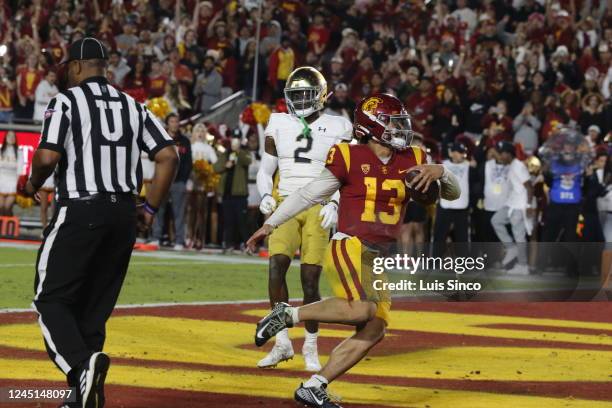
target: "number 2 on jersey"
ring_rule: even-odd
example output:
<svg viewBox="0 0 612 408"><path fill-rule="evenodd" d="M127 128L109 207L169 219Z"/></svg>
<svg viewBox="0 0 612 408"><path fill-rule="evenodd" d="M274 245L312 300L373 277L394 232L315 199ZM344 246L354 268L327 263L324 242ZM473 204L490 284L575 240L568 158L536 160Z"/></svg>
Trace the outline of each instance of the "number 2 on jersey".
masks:
<svg viewBox="0 0 612 408"><path fill-rule="evenodd" d="M381 189L387 191L396 189L397 195L389 199L388 205L392 208L391 212L380 211L377 215L375 211L378 180L374 177L365 177L364 182L366 189L365 205L364 210L361 216L361 221L368 222L377 222L377 216L383 224L397 224L400 220L402 204L405 198L405 186L402 180L392 179L385 179L382 184Z"/></svg>
<svg viewBox="0 0 612 408"><path fill-rule="evenodd" d="M312 161L309 158L300 156L300 154L307 153L312 149L313 141L311 137L308 137L303 134L300 134L295 141L299 142L304 139L307 141L306 146L297 148L294 153L294 158L296 163L309 163Z"/></svg>

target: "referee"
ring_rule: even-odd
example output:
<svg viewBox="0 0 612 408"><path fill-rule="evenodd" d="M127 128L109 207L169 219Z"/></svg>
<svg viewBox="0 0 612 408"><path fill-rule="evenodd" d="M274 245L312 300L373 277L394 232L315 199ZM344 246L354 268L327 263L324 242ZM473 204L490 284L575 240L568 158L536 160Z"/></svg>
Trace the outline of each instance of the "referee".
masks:
<svg viewBox="0 0 612 408"><path fill-rule="evenodd" d="M50 101L44 114L44 122L40 143L34 155L31 176L25 187L27 195L37 197L37 191L55 170L57 204L52 221L45 230L36 264L35 293L33 305L38 314L46 348L51 359L66 374L69 385L76 388L77 403L65 403L62 407L100 408L104 406L104 380L111 360L102 351L105 339L105 325L113 310L122 286L134 244L138 225L143 230L151 226L155 212L166 195L175 175L178 159L173 141L147 108L109 84L106 79L108 52L98 39L87 37L70 44L67 62L68 90L60 93ZM135 198L142 184L141 151L145 151L155 163L155 175L144 206L137 208Z"/></svg>

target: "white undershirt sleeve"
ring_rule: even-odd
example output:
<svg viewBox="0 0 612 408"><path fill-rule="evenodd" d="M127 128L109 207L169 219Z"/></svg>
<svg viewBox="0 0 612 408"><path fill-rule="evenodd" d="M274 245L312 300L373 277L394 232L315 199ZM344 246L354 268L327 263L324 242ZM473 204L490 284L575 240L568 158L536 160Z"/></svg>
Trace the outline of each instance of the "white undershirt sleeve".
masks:
<svg viewBox="0 0 612 408"><path fill-rule="evenodd" d="M273 214L264 222L275 227L282 224L295 216L301 212L327 199L341 187L341 183L326 167L319 176L307 184L302 188L287 196Z"/></svg>
<svg viewBox="0 0 612 408"><path fill-rule="evenodd" d="M272 194L273 186L273 177L278 165L278 158L268 153L264 152L261 159L260 166L257 174L256 181L258 191L261 197Z"/></svg>
<svg viewBox="0 0 612 408"><path fill-rule="evenodd" d="M458 181L455 175L444 166L444 171L443 175L440 179L440 194L441 198L451 201L459 198L461 194L461 189Z"/></svg>

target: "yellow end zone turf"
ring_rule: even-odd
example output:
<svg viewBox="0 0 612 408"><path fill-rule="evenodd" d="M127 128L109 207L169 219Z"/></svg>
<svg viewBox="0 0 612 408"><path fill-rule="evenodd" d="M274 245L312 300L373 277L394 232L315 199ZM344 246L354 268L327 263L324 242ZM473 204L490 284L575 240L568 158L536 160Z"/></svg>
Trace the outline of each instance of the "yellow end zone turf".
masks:
<svg viewBox="0 0 612 408"><path fill-rule="evenodd" d="M109 335L106 350L112 357L140 359L132 365L114 364L107 382L115 384L269 397L290 398L295 387L306 375L268 376L264 370L260 375L224 372L224 367L252 368L265 352L243 348L252 342L253 325L248 323L147 316L123 316L110 319L108 329ZM432 348L372 357L356 366L350 373L381 377L469 380L576 382L589 381L609 383L611 351L560 348L487 346L483 347L437 347L433 342ZM409 312L399 311L394 314L391 329L406 331L402 336L409 343L413 328L434 333L466 334L499 338L569 341L587 346L593 344L611 345L612 341L608 336L560 333L543 330L541 326L612 330L611 324L576 322L561 320L427 312ZM491 407L610 407L612 403L604 402L483 392L360 383L354 380L334 382L332 392L343 396L345 401L369 404L385 404L391 407ZM0 378L15 379L62 380L61 373L47 360L15 360L0 357ZM37 324L0 325L0 345L43 352L42 338ZM208 364L208 369L166 367L143 367L143 361L154 361ZM538 326L538 331L483 328L479 325L507 323ZM351 333L347 330L322 330L321 336L340 340ZM279 370L302 370L302 359L297 355L294 360L280 366ZM303 329L292 330L292 338L303 335ZM249 310L246 314L261 316L263 311ZM478 376L469 373L479 370Z"/></svg>
<svg viewBox="0 0 612 408"><path fill-rule="evenodd" d="M553 408L557 407L578 408L598 408L611 407L609 402L574 399L564 399L450 390L352 383L337 380L330 388L330 392L341 396L343 402L354 403L384 405L391 407L472 408L509 407L534 408ZM161 369L133 366L113 365L108 375L107 383L152 388L171 388L177 390L200 391L252 396L261 396L291 399L293 391L299 383L299 379L289 377L274 377L274 382L264 375L247 375L208 370ZM42 380L61 379L59 372L46 361L0 359L0 366L10 368L10 378L15 379ZM6 371L1 377L6 377Z"/></svg>

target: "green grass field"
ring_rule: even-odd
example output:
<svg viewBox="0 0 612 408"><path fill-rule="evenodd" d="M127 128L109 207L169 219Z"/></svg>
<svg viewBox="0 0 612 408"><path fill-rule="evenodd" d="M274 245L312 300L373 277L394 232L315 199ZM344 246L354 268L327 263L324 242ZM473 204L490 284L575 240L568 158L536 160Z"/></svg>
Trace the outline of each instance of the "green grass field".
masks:
<svg viewBox="0 0 612 408"><path fill-rule="evenodd" d="M219 263L205 262L195 259L170 259L139 255L134 253L118 304L164 303L169 302L225 301L267 299L267 264ZM36 250L30 249L0 248L0 308L28 308L33 295L34 265L36 258ZM299 268L292 266L288 274L288 284L291 297L301 298L301 287L299 277ZM325 279L321 279L321 291L323 296L328 296L330 292ZM245 257L246 262L254 260Z"/></svg>
<svg viewBox="0 0 612 408"><path fill-rule="evenodd" d="M188 252L176 253L166 252L146 254L135 252L119 300L119 304L171 303L218 301L263 300L268 298L267 283L267 265L265 261L258 258L243 256L224 257L219 255L203 256ZM34 267L37 251L33 248L16 248L0 247L0 308L28 308L33 295ZM493 274L480 276L478 280L485 278L489 281L485 288L492 290L548 290L575 287L575 282L563 277L517 279L502 275ZM400 280L431 281L456 277L455 275L433 273L428 275L419 274L389 273L389 280L394 283ZM300 298L302 294L298 266L292 266L287 274L290 298ZM599 277L591 277L581 280L581 285L597 287ZM331 292L326 279L322 278L320 282L322 296L330 296ZM394 295L406 296L406 292L395 292ZM463 279L471 280L468 276Z"/></svg>

